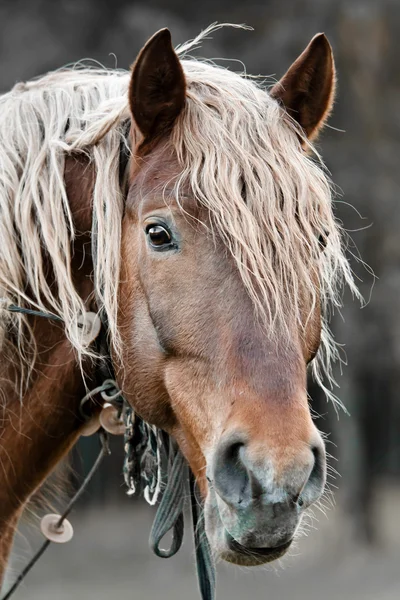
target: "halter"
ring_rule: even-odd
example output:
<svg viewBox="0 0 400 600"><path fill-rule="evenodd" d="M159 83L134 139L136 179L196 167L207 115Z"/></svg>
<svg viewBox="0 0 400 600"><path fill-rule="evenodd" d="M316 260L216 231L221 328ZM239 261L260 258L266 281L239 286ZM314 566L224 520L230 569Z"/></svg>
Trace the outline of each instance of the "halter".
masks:
<svg viewBox="0 0 400 600"><path fill-rule="evenodd" d="M87 313L78 320L77 327L82 328L89 326L92 337L90 341L95 340L101 357L98 362L96 379L101 383L82 398L80 405L80 412L83 419L88 420L87 404L100 395L103 401L117 410L117 415L124 428L124 450L125 454L123 472L129 495L142 491L147 502L153 506L160 499L150 534L149 543L152 550L158 557L169 558L176 554L182 545L184 529L184 506L188 490L191 501L192 521L199 589L202 600L215 600L215 568L209 544L205 533L201 502L197 497L195 479L176 443L167 433L148 423L135 414L117 385L108 342L108 325L105 311L100 311L97 324L92 313ZM66 508L62 515L46 515L41 524L41 530L47 539L22 571L10 589L0 600L8 600L51 543L67 541L72 538L72 526L66 518L84 491L106 455L110 454L107 433L103 425L98 431L101 448L97 458L88 474ZM14 305L0 300L0 308L13 312L63 322L62 318L54 314ZM120 153L120 184L123 189L129 151L122 139ZM97 243L97 220L93 210L91 239L94 274L96 273ZM162 549L159 545L168 531L172 531L172 541L169 549Z"/></svg>

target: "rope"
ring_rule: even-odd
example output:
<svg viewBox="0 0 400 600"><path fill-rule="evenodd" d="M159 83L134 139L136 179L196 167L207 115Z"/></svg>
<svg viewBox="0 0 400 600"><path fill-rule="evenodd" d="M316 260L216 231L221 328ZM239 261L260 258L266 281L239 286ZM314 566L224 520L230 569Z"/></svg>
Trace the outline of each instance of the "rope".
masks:
<svg viewBox="0 0 400 600"><path fill-rule="evenodd" d="M0 309L6 310L10 312L23 314L45 318L60 322L64 322L62 318L52 313L48 313L43 311L26 308L15 305L9 302L8 298L0 298Z"/></svg>
<svg viewBox="0 0 400 600"><path fill-rule="evenodd" d="M185 486L187 471L187 464L180 450L173 446L172 440L170 440L168 475L167 485L165 489L153 523L149 539L150 547L157 556L164 558L172 557L180 548L183 540L184 526L184 518ZM215 600L216 575L214 562L204 527L204 520L201 505L198 500L195 480L191 471L189 481L191 503L198 583L202 600ZM169 530L173 530L173 538L170 548L166 550L160 548L160 542Z"/></svg>
<svg viewBox="0 0 400 600"><path fill-rule="evenodd" d="M191 506L193 525L195 548L197 573L199 589L202 600L214 600L215 596L216 576L215 565L213 559L211 549L206 534L204 526L204 520L202 508L197 499L195 479L192 472L190 474L190 488Z"/></svg>
<svg viewBox="0 0 400 600"><path fill-rule="evenodd" d="M51 540L46 540L20 574L17 579L7 593L3 596L1 600L7 600L11 597L25 577L44 553L48 547L51 543Z"/></svg>
<svg viewBox="0 0 400 600"><path fill-rule="evenodd" d="M168 443L168 435L163 441L162 431L142 420L139 416L135 415L131 407L126 404L123 414L125 425L124 446L125 456L123 469L125 482L127 486L129 495L142 492L146 500L150 505L154 505L159 497L163 478L162 467L164 456Z"/></svg>
<svg viewBox="0 0 400 600"><path fill-rule="evenodd" d="M86 411L86 404L94 398L97 394L101 394L102 398L107 402L114 405L119 408L123 403L121 391L119 390L115 380L111 379L107 379L99 386L89 391L82 399L80 403L79 409L81 416L85 419L90 418L90 413ZM107 394L108 391L112 392L111 394Z"/></svg>
<svg viewBox="0 0 400 600"><path fill-rule="evenodd" d="M102 447L98 456L94 464L79 488L68 504L66 508L55 525L56 529L60 528L68 515L87 487L96 471L97 471L104 457L110 454L107 437L105 431L100 431L99 435ZM15 582L8 591L0 600L9 600L18 587L46 550L51 543L51 542L48 538L38 550L19 575Z"/></svg>
<svg viewBox="0 0 400 600"><path fill-rule="evenodd" d="M156 555L163 558L167 558L171 557L177 553L182 545L184 530L184 518L183 514L184 504L184 494L186 466L186 462L183 456L179 450L173 449L172 444L172 440L170 440L170 450L167 485L163 493L161 501L158 507L150 534L149 543L151 548ZM171 528L173 531L173 538L170 548L166 550L160 548L160 543L162 539Z"/></svg>

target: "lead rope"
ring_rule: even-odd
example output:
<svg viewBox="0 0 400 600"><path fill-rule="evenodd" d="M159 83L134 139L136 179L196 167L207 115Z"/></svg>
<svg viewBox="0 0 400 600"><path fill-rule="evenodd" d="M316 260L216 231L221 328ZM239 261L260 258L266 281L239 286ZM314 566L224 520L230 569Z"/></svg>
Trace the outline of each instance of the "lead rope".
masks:
<svg viewBox="0 0 400 600"><path fill-rule="evenodd" d="M191 502L197 572L199 588L202 600L215 600L215 568L213 558L204 527L201 505L197 498L195 480L186 462L175 441L164 431L157 441L167 450L167 457L158 457L167 461L167 465L161 474L162 482L158 481L157 488L161 488L161 483L167 481L161 496L161 500L156 512L149 538L149 546L158 557L167 558L171 557L177 553L182 545L184 530L184 509L188 471L190 471L189 487ZM126 416L127 427L125 437L125 455L124 474L129 493L133 493L139 489L141 480L147 485L155 478L145 472L145 462L152 464L154 470L154 448L151 443L146 437L146 430L141 429L144 423L140 419L135 428L131 416L130 407ZM169 549L160 548L160 544L164 536L172 529L172 541ZM153 451L153 457L149 456Z"/></svg>
<svg viewBox="0 0 400 600"><path fill-rule="evenodd" d="M187 464L181 452L176 448L171 439L169 439L168 473L167 484L156 513L150 534L149 541L150 547L157 556L164 558L169 558L176 554L182 545L184 530L184 520L183 513L185 497L185 483L187 471ZM170 548L167 550L160 548L160 543L162 539L170 529L174 532Z"/></svg>
<svg viewBox="0 0 400 600"><path fill-rule="evenodd" d="M216 570L211 550L205 530L204 523L204 515L202 506L197 497L197 489L194 476L191 471L189 477L189 482L194 538L196 558L197 575L199 588L202 600L214 600L215 596L216 576Z"/></svg>
<svg viewBox="0 0 400 600"><path fill-rule="evenodd" d="M183 513L185 500L185 490L187 478L187 463L176 444L169 438L169 461L167 485L163 493L161 501L158 507L149 538L150 547L157 556L164 558L172 557L180 548L183 540L184 526L184 517ZM190 470L189 481L189 488L190 494L198 583L202 600L214 600L216 579L215 565L204 527L203 510L197 496L197 490L194 476ZM166 550L160 548L160 542L169 530L173 530L173 538L170 548Z"/></svg>

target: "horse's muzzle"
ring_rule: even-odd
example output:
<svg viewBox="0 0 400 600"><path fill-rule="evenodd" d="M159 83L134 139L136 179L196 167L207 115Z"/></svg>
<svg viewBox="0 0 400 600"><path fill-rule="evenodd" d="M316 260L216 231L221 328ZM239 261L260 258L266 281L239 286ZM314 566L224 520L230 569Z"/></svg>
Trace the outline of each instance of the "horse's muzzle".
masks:
<svg viewBox="0 0 400 600"><path fill-rule="evenodd" d="M209 488L206 504L206 522L207 534L214 551L222 558L230 562L250 566L272 561L283 556L290 546L302 517L304 510L320 498L324 490L326 474L325 449L321 438L315 429L312 442L308 447L303 446L297 454L287 451L290 460L274 460L274 453L264 450L264 457L260 452L253 454L244 436L237 433L229 435L221 441L207 469Z"/></svg>

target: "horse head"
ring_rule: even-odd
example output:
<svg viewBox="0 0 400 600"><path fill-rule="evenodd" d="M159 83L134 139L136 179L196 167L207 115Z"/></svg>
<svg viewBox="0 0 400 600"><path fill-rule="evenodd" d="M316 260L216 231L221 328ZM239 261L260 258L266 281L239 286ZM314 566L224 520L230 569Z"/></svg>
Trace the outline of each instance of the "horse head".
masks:
<svg viewBox="0 0 400 600"><path fill-rule="evenodd" d="M204 501L206 532L215 555L241 565L253 565L279 558L289 548L305 510L320 498L325 486L326 464L324 444L310 414L306 383L308 365L316 360L320 344L329 344L324 318L325 306L334 295L332 281L341 269L346 270L340 248L340 233L333 217L329 184L323 169L308 156L311 143L331 111L334 94L335 74L331 48L324 34L317 35L280 81L268 92L252 81L206 63L180 58L173 48L168 29L154 35L140 53L132 69L129 91L131 118L132 156L127 196L122 225L121 267L118 301L118 338L113 347L119 382L127 400L141 417L175 437L197 480Z"/></svg>

